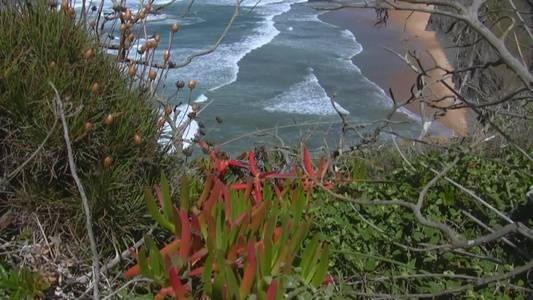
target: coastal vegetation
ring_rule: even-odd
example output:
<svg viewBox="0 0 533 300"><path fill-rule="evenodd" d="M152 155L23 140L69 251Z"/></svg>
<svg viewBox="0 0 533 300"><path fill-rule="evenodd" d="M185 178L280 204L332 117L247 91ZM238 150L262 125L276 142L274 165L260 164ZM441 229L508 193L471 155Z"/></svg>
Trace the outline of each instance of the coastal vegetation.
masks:
<svg viewBox="0 0 533 300"><path fill-rule="evenodd" d="M341 121L338 148L307 149L305 141L288 148L280 137L280 145L251 147L241 155L230 153L204 137L205 125L191 139L184 134L192 122L201 118L203 109L190 101L197 82L186 77L176 83L171 97L160 92L170 68L185 66L197 57L216 51L239 13L239 0L234 13L211 48L191 54L183 63L171 61L173 36L180 34L178 24L168 25L169 44L160 59L155 58L160 36L146 36L147 16L166 9L167 5L114 6L112 14L104 15L101 7L84 5L78 12L67 0L55 5L44 1L0 2L0 226L0 297L15 299L307 299L410 298L528 299L533 292L533 145L530 141L533 85L531 43L532 5L510 1L377 1L370 3L328 3L315 8L331 10L352 7L377 9L377 24L386 23L394 9L432 13L431 26L454 39L454 46L459 48L454 70L422 64L414 52L401 56L418 74L409 97L401 100L389 91L395 103L387 120L381 120L371 132L361 132L330 100ZM414 139L387 129L396 110L415 101L436 110L431 116L422 115L421 134ZM470 123L464 136L445 139L428 136L426 124L451 111L466 111ZM432 83L425 81L431 69L440 69L453 78L454 88L441 78ZM424 98L434 84L448 85L450 94L441 98ZM188 104L185 113L168 104L175 96ZM118 32L118 44L108 43L109 32ZM347 132L354 132L357 138L350 139ZM224 125L218 116L214 123Z"/></svg>

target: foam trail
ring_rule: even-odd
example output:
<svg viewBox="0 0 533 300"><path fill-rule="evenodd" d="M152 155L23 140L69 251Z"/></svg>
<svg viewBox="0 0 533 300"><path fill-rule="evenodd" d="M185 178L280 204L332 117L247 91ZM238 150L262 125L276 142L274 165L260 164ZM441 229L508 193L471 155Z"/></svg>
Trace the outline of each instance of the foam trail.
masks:
<svg viewBox="0 0 533 300"><path fill-rule="evenodd" d="M306 76L305 80L290 87L289 90L267 101L267 102L272 103L264 109L271 112L283 112L296 114L315 115L336 115L337 113L331 104L330 98L327 96L326 92L319 83L318 80L314 74ZM338 110L345 114L349 114L349 112L337 103L335 103Z"/></svg>

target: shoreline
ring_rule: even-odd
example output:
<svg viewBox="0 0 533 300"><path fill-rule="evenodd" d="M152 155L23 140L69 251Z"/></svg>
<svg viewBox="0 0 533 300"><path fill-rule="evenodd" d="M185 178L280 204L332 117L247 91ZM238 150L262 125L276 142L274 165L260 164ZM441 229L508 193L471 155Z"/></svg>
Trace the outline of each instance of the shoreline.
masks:
<svg viewBox="0 0 533 300"><path fill-rule="evenodd" d="M389 11L389 21L386 25L378 28L374 26L376 15L373 9L345 9L330 11L318 16L321 21L349 30L363 47L363 51L352 58L352 62L360 69L362 74L382 88L390 96L389 89L391 89L397 101L405 101L411 94L411 89L416 82L416 73L398 56L384 49L384 47L403 55L409 51L416 51L420 54L421 62L426 68L434 67L436 63L445 68L452 69L451 65L440 44L435 32L425 30L429 17L429 13L424 13L404 11ZM467 131L467 119L465 110L450 110L443 116L437 117L437 121L447 128L453 130L455 136L464 136ZM443 84L435 81L443 76L444 72L438 69L427 73L430 77L426 78L427 87L423 97L430 100L453 95ZM420 101L414 101L404 107L419 116L421 115ZM429 117L438 110L425 105L425 116ZM450 104L452 99L443 101L437 106L445 106ZM446 81L450 86L454 86L450 77Z"/></svg>

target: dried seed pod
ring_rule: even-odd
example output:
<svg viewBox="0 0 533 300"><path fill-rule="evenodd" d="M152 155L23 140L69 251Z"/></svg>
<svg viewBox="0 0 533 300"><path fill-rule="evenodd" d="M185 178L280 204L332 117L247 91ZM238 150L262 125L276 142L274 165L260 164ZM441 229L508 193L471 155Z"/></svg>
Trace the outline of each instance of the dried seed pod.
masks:
<svg viewBox="0 0 533 300"><path fill-rule="evenodd" d="M89 50L86 50L84 57L87 59L91 59L93 57L93 53L92 49L87 49Z"/></svg>
<svg viewBox="0 0 533 300"><path fill-rule="evenodd" d="M99 89L99 84L96 82L94 82L91 87L91 91L94 93L97 93Z"/></svg>
<svg viewBox="0 0 533 300"><path fill-rule="evenodd" d="M124 19L129 21L131 18L131 11L130 9L126 9L124 16Z"/></svg>
<svg viewBox="0 0 533 300"><path fill-rule="evenodd" d="M161 118L158 122L158 125L160 128L164 126L165 122L165 119Z"/></svg>
<svg viewBox="0 0 533 300"><path fill-rule="evenodd" d="M223 119L221 117L217 116L215 118L217 123L222 123L223 121Z"/></svg>
<svg viewBox="0 0 533 300"><path fill-rule="evenodd" d="M74 15L75 12L73 7L69 6L71 7L68 7L67 14L70 15Z"/></svg>
<svg viewBox="0 0 533 300"><path fill-rule="evenodd" d="M150 11L151 9L151 5L149 2L147 5L146 3L145 9L146 11Z"/></svg>
<svg viewBox="0 0 533 300"><path fill-rule="evenodd" d="M91 122L86 122L84 126L84 128L85 132L89 132L92 131L93 125Z"/></svg>
<svg viewBox="0 0 533 300"><path fill-rule="evenodd" d="M134 36L131 32L128 36L128 40L130 43L133 42L134 38Z"/></svg>
<svg viewBox="0 0 533 300"><path fill-rule="evenodd" d="M183 88L185 84L184 81L177 81L176 80L175 85L178 89L179 90Z"/></svg>
<svg viewBox="0 0 533 300"><path fill-rule="evenodd" d="M113 160L112 157L108 156L104 159L104 167L106 168L110 168L112 164Z"/></svg>
<svg viewBox="0 0 533 300"><path fill-rule="evenodd" d="M199 131L200 135L204 135L202 136L206 135L206 132L204 128L200 128Z"/></svg>
<svg viewBox="0 0 533 300"><path fill-rule="evenodd" d="M165 109L165 115L167 116L171 114L172 112L172 107L170 106L166 106Z"/></svg>
<svg viewBox="0 0 533 300"><path fill-rule="evenodd" d="M198 143L200 140L199 136L197 135L196 134L192 140L193 143Z"/></svg>
<svg viewBox="0 0 533 300"><path fill-rule="evenodd" d="M163 57L164 59L164 61L168 61L169 59L170 53L167 49L164 53Z"/></svg>
<svg viewBox="0 0 533 300"><path fill-rule="evenodd" d="M125 32L127 28L125 24L123 22L121 25L120 23L119 30L119 31L123 33Z"/></svg>
<svg viewBox="0 0 533 300"><path fill-rule="evenodd" d="M93 28L97 25L96 24L95 20L92 20L90 23L90 27Z"/></svg>
<svg viewBox="0 0 533 300"><path fill-rule="evenodd" d="M109 126L113 123L114 117L112 114L109 114L104 121L105 125Z"/></svg>
<svg viewBox="0 0 533 300"><path fill-rule="evenodd" d="M196 112L190 112L188 115L188 116L190 119L194 119L196 116Z"/></svg>
<svg viewBox="0 0 533 300"><path fill-rule="evenodd" d="M68 2L65 0L63 0L61 3L61 10L66 10L64 11L68 10Z"/></svg>
<svg viewBox="0 0 533 300"><path fill-rule="evenodd" d="M193 112L194 111L198 111L199 107L199 105L197 104L193 104L192 107Z"/></svg>
<svg viewBox="0 0 533 300"><path fill-rule="evenodd" d="M182 151L182 153L186 156L191 156L193 151L191 147L186 147L188 148L184 148Z"/></svg>
<svg viewBox="0 0 533 300"><path fill-rule="evenodd" d="M51 69L55 69L56 67L56 62L55 61L51 61L49 65L49 66Z"/></svg>
<svg viewBox="0 0 533 300"><path fill-rule="evenodd" d="M177 23L174 23L171 27L171 29L172 33L176 33L178 31L179 27Z"/></svg>
<svg viewBox="0 0 533 300"><path fill-rule="evenodd" d="M140 136L136 134L134 136L134 141L135 145L140 146L142 144L142 140Z"/></svg>
<svg viewBox="0 0 533 300"><path fill-rule="evenodd" d="M133 76L131 77L135 76L135 75L137 71L137 69L135 67L131 66L129 68L129 72L128 72L130 76Z"/></svg>
<svg viewBox="0 0 533 300"><path fill-rule="evenodd" d="M145 17L145 13L146 12L143 11L139 12L138 17L140 19L144 19Z"/></svg>
<svg viewBox="0 0 533 300"><path fill-rule="evenodd" d="M154 36L154 40L158 43L160 40L160 35L159 34L155 34Z"/></svg>
<svg viewBox="0 0 533 300"><path fill-rule="evenodd" d="M151 80L155 80L156 76L157 76L157 72L152 70L152 71L149 72L149 79Z"/></svg>
<svg viewBox="0 0 533 300"><path fill-rule="evenodd" d="M188 87L191 91L192 90L195 88L195 84L196 85L194 80L190 80L188 84Z"/></svg>

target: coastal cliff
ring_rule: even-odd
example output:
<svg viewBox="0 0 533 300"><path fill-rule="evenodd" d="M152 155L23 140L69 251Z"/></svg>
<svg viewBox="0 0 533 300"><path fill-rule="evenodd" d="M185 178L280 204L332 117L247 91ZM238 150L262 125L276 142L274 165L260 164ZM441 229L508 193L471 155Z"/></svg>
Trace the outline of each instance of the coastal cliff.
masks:
<svg viewBox="0 0 533 300"><path fill-rule="evenodd" d="M521 83L512 71L502 64L497 64L499 57L495 50L471 28L464 23L443 15L432 14L425 29L435 31L439 40L455 70L461 70L476 67L480 67L467 72L456 73L453 77L455 88L468 100L477 103L495 100L517 88ZM533 66L533 54L531 46L531 40L522 26L517 22L514 28L506 33L505 41L509 50L527 66ZM484 11L485 16L480 20L492 30L498 30L497 35L502 36L509 24L508 17L518 18L511 7L501 1L489 1L487 6L490 10ZM521 1L520 6L521 16L529 28L533 28L532 4ZM467 5L468 0L458 0L459 3ZM520 50L516 45L515 35L520 43ZM451 9L443 7L437 7L438 9L451 11Z"/></svg>

